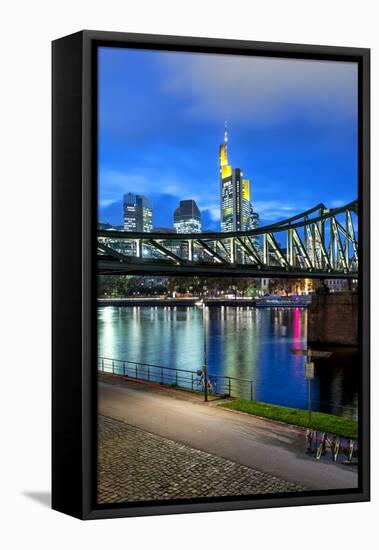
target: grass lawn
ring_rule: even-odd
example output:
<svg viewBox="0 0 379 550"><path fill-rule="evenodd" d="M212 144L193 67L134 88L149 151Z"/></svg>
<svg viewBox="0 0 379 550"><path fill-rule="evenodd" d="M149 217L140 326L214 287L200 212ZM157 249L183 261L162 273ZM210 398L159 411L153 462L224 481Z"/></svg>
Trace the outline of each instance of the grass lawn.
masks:
<svg viewBox="0 0 379 550"><path fill-rule="evenodd" d="M240 411L254 415L308 428L309 427L316 430L349 438L356 439L358 434L358 424L356 420L324 413L316 412L312 412L311 419L311 426L309 426L308 419L308 411L306 410L285 407L258 402L245 400L238 400L220 405L225 408Z"/></svg>

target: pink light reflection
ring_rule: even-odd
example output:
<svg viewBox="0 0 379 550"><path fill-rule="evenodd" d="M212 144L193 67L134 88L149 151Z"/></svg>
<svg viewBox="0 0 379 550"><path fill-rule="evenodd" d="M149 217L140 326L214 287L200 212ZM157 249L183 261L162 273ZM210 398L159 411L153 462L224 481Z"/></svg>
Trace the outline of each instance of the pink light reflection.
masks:
<svg viewBox="0 0 379 550"><path fill-rule="evenodd" d="M296 343L300 342L301 332L300 310L299 307L295 307L294 324L294 342Z"/></svg>

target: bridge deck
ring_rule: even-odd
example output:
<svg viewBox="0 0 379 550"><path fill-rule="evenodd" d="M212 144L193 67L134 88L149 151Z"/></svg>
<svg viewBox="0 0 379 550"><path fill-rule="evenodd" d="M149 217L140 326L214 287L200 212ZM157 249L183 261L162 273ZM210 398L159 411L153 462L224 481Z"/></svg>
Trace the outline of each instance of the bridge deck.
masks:
<svg viewBox="0 0 379 550"><path fill-rule="evenodd" d="M358 279L358 272L325 271L296 269L284 270L280 267L263 267L260 269L253 265L239 264L228 265L222 264L223 265L189 262L183 265L142 260L141 262L136 258L132 258L127 262L123 262L116 260L112 260L98 259L98 272L102 274L125 275L136 275L153 274L165 276L174 275L180 276L185 275L193 276L197 275L210 276L217 276L240 277L244 276L258 278L274 278L278 277L282 278L289 277L301 278L352 279Z"/></svg>

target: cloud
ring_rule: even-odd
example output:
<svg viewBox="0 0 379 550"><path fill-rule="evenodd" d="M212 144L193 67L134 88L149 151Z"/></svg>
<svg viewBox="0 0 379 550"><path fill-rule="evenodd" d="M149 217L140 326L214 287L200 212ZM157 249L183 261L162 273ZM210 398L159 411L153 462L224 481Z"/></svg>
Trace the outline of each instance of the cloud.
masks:
<svg viewBox="0 0 379 550"><path fill-rule="evenodd" d="M273 222L280 221L284 219L292 216L308 209L311 206L306 204L300 206L299 203L295 205L281 201L271 200L266 201L254 201L253 206L255 211L259 213L260 219L265 222Z"/></svg>
<svg viewBox="0 0 379 550"><path fill-rule="evenodd" d="M356 116L357 104L357 65L353 63L311 60L304 60L206 54L198 55L184 53L161 57L161 63L165 70L165 76L161 90L170 95L190 94L191 100L187 110L191 116L212 118L219 121L228 118L237 121L254 121L259 124L271 124L281 122L293 117L303 117L317 123L328 122L330 113L341 118Z"/></svg>
<svg viewBox="0 0 379 550"><path fill-rule="evenodd" d="M159 174L155 171L145 170L140 170L137 172L112 169L112 168L101 167L99 172L100 192L100 203L105 206L117 201L126 193L131 192L140 194L149 195L159 190L163 194L179 195L183 187L182 183L176 179L175 175L169 173Z"/></svg>
<svg viewBox="0 0 379 550"><path fill-rule="evenodd" d="M220 220L220 205L217 203L212 203L210 204L202 204L201 208L199 209L202 211L207 211L212 221L217 222ZM201 202L200 200L199 203Z"/></svg>
<svg viewBox="0 0 379 550"><path fill-rule="evenodd" d="M111 199L107 199L101 200L100 198L99 203L99 205L101 208L105 208L109 206L110 206L116 202L117 201L115 201Z"/></svg>

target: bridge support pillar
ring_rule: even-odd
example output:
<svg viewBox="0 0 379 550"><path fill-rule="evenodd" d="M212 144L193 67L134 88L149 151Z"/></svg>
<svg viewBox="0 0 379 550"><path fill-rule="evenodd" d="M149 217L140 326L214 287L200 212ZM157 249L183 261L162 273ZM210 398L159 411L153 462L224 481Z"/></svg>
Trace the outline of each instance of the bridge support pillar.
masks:
<svg viewBox="0 0 379 550"><path fill-rule="evenodd" d="M327 344L351 346L358 346L358 293L352 291L328 293L320 288L313 297L310 305L308 309L308 319L307 334L308 344Z"/></svg>
<svg viewBox="0 0 379 550"><path fill-rule="evenodd" d="M189 261L193 261L194 245L194 243L192 239L189 239L188 242L188 259Z"/></svg>
<svg viewBox="0 0 379 550"><path fill-rule="evenodd" d="M134 242L136 242L136 255L138 258L142 258L142 240L140 239L138 239Z"/></svg>

